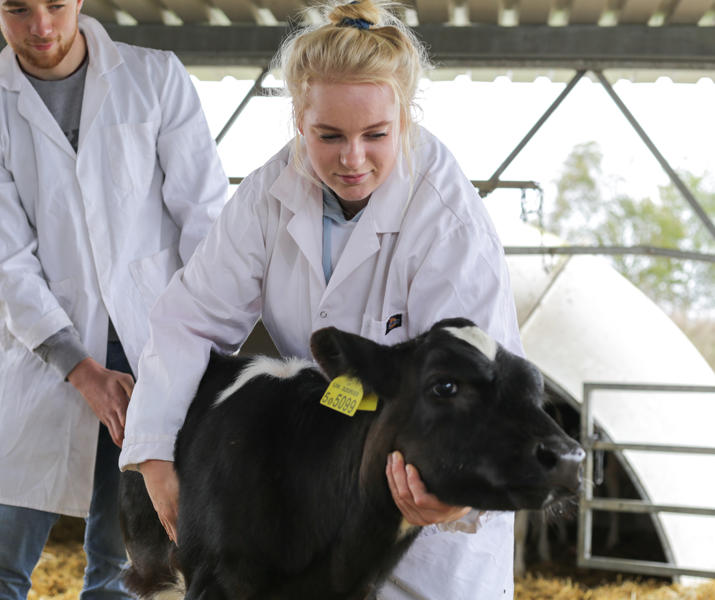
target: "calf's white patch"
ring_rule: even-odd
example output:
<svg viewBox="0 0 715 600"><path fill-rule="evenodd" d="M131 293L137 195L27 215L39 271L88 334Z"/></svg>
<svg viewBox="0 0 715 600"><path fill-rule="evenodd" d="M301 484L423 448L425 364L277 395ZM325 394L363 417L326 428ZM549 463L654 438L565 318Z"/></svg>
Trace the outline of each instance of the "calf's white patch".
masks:
<svg viewBox="0 0 715 600"><path fill-rule="evenodd" d="M455 327L446 327L445 330L454 336L465 341L475 347L491 361L495 360L498 348L497 342L482 330L475 326L468 326L459 328Z"/></svg>
<svg viewBox="0 0 715 600"><path fill-rule="evenodd" d="M176 571L176 578L174 584L171 586L149 595L141 598L141 600L183 600L186 594L185 582L182 574Z"/></svg>
<svg viewBox="0 0 715 600"><path fill-rule="evenodd" d="M304 369L314 367L314 363L298 358L279 359L270 357L258 356L248 364L232 384L220 393L214 403L216 407L237 391L253 378L260 376L268 376L280 379L292 378Z"/></svg>

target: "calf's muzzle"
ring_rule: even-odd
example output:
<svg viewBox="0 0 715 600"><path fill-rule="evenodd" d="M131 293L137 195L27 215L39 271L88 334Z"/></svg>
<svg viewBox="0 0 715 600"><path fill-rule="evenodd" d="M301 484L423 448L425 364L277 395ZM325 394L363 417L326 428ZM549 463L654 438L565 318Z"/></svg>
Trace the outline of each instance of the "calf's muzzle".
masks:
<svg viewBox="0 0 715 600"><path fill-rule="evenodd" d="M559 436L551 436L537 443L533 451L539 464L544 470L546 478L550 487L555 488L557 495L573 494L577 493L580 487L582 478L582 462L585 456L584 450L575 441Z"/></svg>

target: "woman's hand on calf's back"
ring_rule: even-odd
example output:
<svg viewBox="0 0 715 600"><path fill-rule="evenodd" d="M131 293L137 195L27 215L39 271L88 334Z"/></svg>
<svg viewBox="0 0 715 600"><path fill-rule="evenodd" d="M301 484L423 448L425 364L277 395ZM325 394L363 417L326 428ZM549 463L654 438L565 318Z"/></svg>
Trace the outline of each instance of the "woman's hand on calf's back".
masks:
<svg viewBox="0 0 715 600"><path fill-rule="evenodd" d="M139 469L144 478L145 485L155 510L168 536L173 542L177 544L177 532L179 484L177 475L172 462L161 460L147 460L139 465Z"/></svg>

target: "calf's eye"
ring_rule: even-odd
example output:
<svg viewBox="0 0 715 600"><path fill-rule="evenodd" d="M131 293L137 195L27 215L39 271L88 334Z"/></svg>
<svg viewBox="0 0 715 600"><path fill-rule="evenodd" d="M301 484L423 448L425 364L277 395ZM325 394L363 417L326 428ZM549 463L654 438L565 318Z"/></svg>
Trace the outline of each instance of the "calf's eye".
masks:
<svg viewBox="0 0 715 600"><path fill-rule="evenodd" d="M448 398L453 396L457 394L458 389L458 385L454 381L444 380L445 381L440 381L433 385L432 389L432 393L436 396L442 398Z"/></svg>

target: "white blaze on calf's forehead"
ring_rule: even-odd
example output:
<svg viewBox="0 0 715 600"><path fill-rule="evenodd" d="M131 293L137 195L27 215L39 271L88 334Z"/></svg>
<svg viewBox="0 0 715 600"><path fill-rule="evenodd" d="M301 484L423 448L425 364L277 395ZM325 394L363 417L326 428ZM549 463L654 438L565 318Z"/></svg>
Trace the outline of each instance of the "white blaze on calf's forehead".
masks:
<svg viewBox="0 0 715 600"><path fill-rule="evenodd" d="M249 363L241 372L234 382L220 393L213 405L217 406L232 395L252 379L259 376L268 376L280 379L292 378L304 369L314 367L313 363L299 358L279 359L270 357L260 356Z"/></svg>
<svg viewBox="0 0 715 600"><path fill-rule="evenodd" d="M498 343L482 330L475 326L468 326L459 328L455 327L446 327L444 330L456 337L470 344L476 348L490 360L495 360L498 348Z"/></svg>

